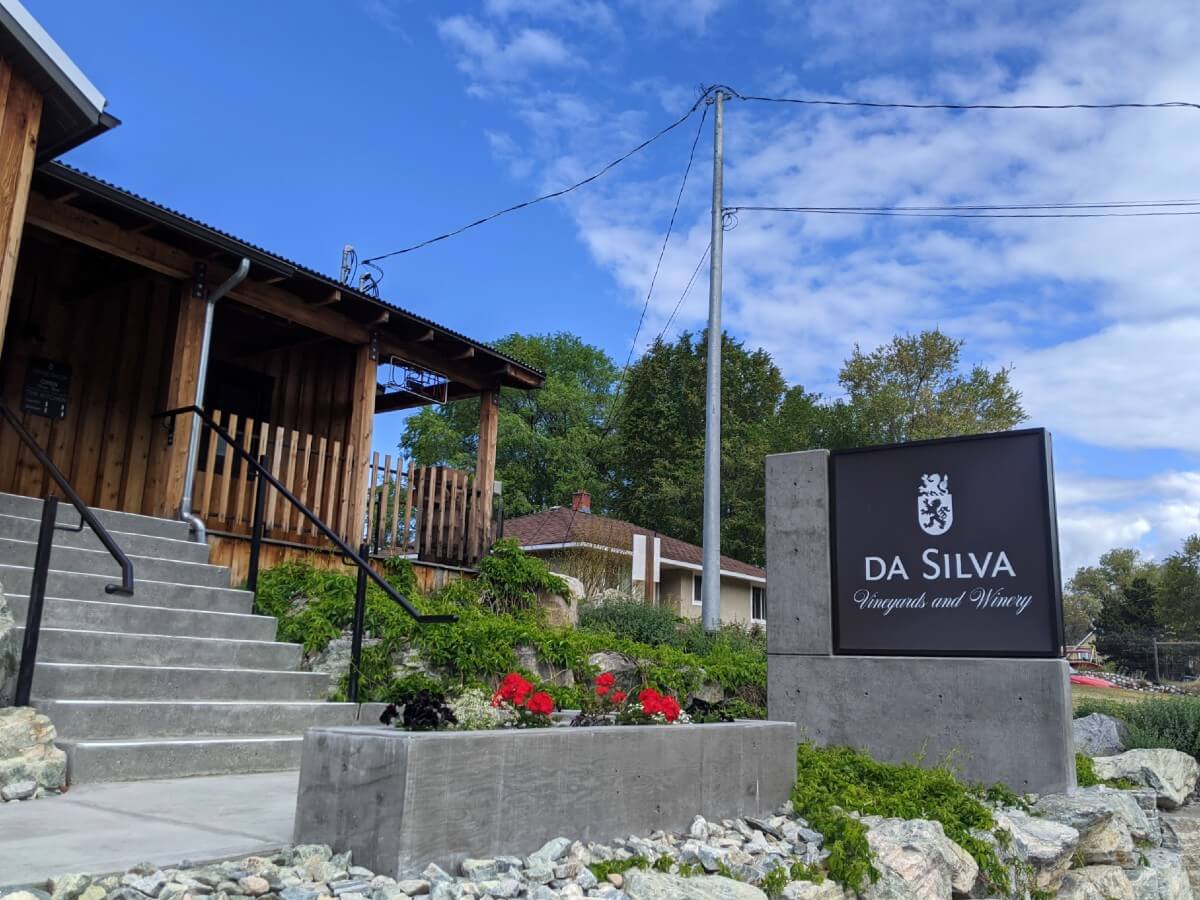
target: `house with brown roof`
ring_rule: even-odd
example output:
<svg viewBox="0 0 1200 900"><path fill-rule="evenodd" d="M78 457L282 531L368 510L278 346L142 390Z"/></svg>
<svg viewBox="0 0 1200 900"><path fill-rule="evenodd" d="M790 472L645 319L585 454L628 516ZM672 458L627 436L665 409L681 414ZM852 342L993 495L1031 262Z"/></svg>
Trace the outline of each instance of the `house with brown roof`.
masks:
<svg viewBox="0 0 1200 900"><path fill-rule="evenodd" d="M701 618L702 552L701 547L629 522L592 513L589 493L575 492L570 507L555 507L504 522L503 537L515 539L527 553L546 559L554 571L580 578L589 597L607 588L625 589L651 603L670 608L683 618ZM721 555L720 620L749 625L767 624L766 573L763 568Z"/></svg>

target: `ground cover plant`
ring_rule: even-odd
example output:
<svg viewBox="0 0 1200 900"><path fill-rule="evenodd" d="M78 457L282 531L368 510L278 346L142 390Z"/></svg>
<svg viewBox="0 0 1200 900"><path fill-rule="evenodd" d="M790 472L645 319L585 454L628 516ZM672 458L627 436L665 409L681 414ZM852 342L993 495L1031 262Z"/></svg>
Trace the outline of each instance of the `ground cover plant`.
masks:
<svg viewBox="0 0 1200 900"><path fill-rule="evenodd" d="M428 597L419 592L408 561L398 558L387 567L385 579L424 613L453 613L459 620L451 625L420 626L373 584L368 586L365 619L366 638L360 675L360 700L401 704L422 690L461 691L475 687L490 696L504 676L514 671L533 678L522 666L518 648L531 648L543 664L573 673L574 685L542 685L557 709L580 709L592 694L591 681L599 672L587 659L600 651L620 653L637 663L635 692L648 687L686 703L706 684L718 685L728 699L704 721L718 721L722 716L763 717L765 713L766 654L762 638L732 627L711 635L677 624L675 636L664 635L651 644L618 632L611 622L551 627L535 602L539 590L566 590L541 560L526 555L512 542L501 541L481 563L478 579L455 581ZM254 611L279 619L278 640L303 644L308 655L317 654L348 631L353 620L355 577L344 572L318 570L303 564L289 563L261 572ZM397 671L395 660L411 650L418 654L426 671L408 674Z"/></svg>
<svg viewBox="0 0 1200 900"><path fill-rule="evenodd" d="M797 750L797 778L792 797L793 807L823 836L830 854L825 863L829 878L857 890L878 878L867 840L867 827L851 813L910 819L931 819L941 823L947 836L972 855L986 879L999 894L1008 894L1011 879L992 843L977 834L990 831L999 847L1007 846L1009 834L996 828L990 803L1021 806L1022 800L1001 784L988 788L959 781L947 764L929 768L913 764L879 763L863 752L841 747L820 748L805 742Z"/></svg>
<svg viewBox="0 0 1200 900"><path fill-rule="evenodd" d="M1128 733L1125 743L1127 748L1170 748L1200 757L1200 697L1165 696L1148 698L1133 702L1107 701L1100 699L1088 699L1076 705L1073 715L1080 717L1095 713L1102 713L1119 719L1127 725Z"/></svg>

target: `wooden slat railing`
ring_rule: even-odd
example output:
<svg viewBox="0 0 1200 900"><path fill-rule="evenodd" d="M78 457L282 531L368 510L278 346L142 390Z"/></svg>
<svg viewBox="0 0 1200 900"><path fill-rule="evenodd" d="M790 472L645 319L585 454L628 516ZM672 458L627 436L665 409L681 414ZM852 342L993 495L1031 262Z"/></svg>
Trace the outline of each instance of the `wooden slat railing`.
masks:
<svg viewBox="0 0 1200 900"><path fill-rule="evenodd" d="M268 469L321 519L346 539L355 542L361 539L361 525L354 529L347 520L350 508L347 493L352 482L351 470L355 464L352 452L337 441L214 409L210 415L256 458L266 457ZM196 512L212 530L250 535L254 511L254 484L241 460L234 459L211 430L202 441L207 452L198 460L196 487ZM313 526L290 505L279 501L278 492L269 491L266 516L267 537L308 544L320 540Z"/></svg>
<svg viewBox="0 0 1200 900"><path fill-rule="evenodd" d="M482 522L478 511L483 507L471 473L443 466L417 467L410 461L396 460L394 466L391 456L375 453L367 464L370 493L368 507L367 538L374 552L384 555L404 555L424 561L463 566L473 566L494 541L495 529L491 522Z"/></svg>

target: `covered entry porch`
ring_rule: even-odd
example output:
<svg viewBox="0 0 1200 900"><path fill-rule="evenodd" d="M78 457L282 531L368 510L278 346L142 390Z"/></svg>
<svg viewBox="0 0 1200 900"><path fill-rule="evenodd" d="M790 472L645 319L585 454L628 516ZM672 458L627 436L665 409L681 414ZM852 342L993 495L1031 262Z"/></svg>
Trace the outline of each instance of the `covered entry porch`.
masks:
<svg viewBox="0 0 1200 900"><path fill-rule="evenodd" d="M211 428L201 430L196 458L188 460L193 415L155 416L196 402L199 379L205 379L201 406L245 451L260 459L293 494L346 541L445 564L471 566L490 545L492 535L497 401L499 390L538 388L542 374L460 334L61 164L49 163L34 172L0 365L4 399L90 505L149 515L176 516L191 472L193 477L192 510L208 529L213 562L232 566L235 580L245 575L255 504L255 478ZM480 397L479 451L475 471L420 470L372 443L374 417L425 404ZM295 507L275 492L267 492L263 565L301 556L336 566L338 558L321 559L325 541ZM11 434L0 433L0 490L42 497L48 488L43 470ZM208 297L246 259L250 274L213 307L211 341L204 341Z"/></svg>

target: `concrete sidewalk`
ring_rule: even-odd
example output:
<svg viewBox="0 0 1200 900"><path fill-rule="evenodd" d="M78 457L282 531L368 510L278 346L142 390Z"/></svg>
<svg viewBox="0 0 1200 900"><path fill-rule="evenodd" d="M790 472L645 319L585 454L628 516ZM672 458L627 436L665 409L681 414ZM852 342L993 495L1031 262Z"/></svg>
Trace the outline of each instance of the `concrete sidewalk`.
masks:
<svg viewBox="0 0 1200 900"><path fill-rule="evenodd" d="M165 867L186 859L199 863L225 857L253 854L291 843L299 773L290 772L83 785L60 796L0 806L0 887L41 883L53 875L68 873L105 873L123 870L143 860Z"/></svg>

